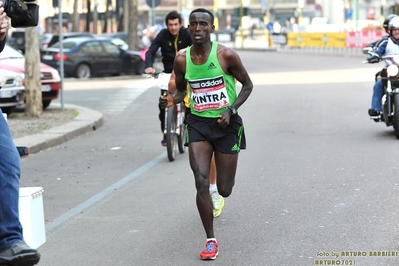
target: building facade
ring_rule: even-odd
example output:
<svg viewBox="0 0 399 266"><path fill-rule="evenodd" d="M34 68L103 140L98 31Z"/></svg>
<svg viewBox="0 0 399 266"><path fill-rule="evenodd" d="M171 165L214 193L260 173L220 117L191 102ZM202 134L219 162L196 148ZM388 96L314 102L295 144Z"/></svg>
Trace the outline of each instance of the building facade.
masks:
<svg viewBox="0 0 399 266"><path fill-rule="evenodd" d="M247 26L256 23L258 27L263 27L269 22L278 21L282 26L288 21L299 24L310 24L313 18L326 18L329 23L339 24L359 20L373 20L379 23L389 14L390 7L394 4L396 0L160 0L159 5L153 8L148 4L155 4L158 0L138 0L139 20L139 29L143 29L153 24L163 24L165 15L172 10L176 10L181 13L184 19L184 25L188 24L188 18L190 11L198 7L203 7L213 11L217 18L217 29L236 27L239 22L237 15L237 11L240 7L249 8L250 16L247 16ZM87 9L87 0L60 0L63 17L63 23L70 31L71 27L74 1L77 1L80 25L79 30L84 32L85 28ZM53 6L53 0L37 0L40 7L40 32L54 32L54 25L58 20L58 8ZM112 4L109 9L110 15L106 32L114 32L118 30L117 24L121 22L122 9L128 10L125 6L128 0L111 0ZM104 29L100 26L104 23L107 0L91 0L91 12L96 15L96 21L90 23L99 23L96 33L101 33Z"/></svg>

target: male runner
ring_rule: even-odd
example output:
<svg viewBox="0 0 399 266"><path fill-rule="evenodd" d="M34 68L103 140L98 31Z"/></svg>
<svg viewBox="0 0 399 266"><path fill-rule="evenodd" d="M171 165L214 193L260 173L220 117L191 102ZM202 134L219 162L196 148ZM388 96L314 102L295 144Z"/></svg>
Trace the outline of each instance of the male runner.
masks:
<svg viewBox="0 0 399 266"><path fill-rule="evenodd" d="M209 180L211 159L214 152L217 174L217 186L220 194L224 197L228 197L231 193L234 185L239 151L245 148L245 138L242 120L236 111L247 99L253 90L253 84L237 53L233 50L215 42L211 42L210 35L215 30L213 13L208 10L201 8L191 11L188 29L193 41L193 46L188 47L186 51L177 54L174 64L174 70L176 77L176 95L166 93L164 102L168 107L181 101L186 93L186 84L189 84L188 91L190 99L190 113L186 118L188 133L187 137L189 148L189 155L190 165L194 175L197 193L196 200L197 206L207 239L204 251L200 253L200 259L216 259L219 249L214 233L213 224L212 202L209 196ZM235 79L243 85L237 97Z"/></svg>

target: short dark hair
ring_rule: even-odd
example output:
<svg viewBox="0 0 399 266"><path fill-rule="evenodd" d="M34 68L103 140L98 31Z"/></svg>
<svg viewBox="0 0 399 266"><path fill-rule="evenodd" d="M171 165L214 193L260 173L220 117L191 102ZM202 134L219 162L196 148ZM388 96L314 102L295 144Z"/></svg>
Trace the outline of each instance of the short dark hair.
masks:
<svg viewBox="0 0 399 266"><path fill-rule="evenodd" d="M198 8L194 10L190 13L190 18L192 14L195 13L208 13L210 15L211 19L211 23L213 26L214 22L214 16L212 12L206 9L202 8Z"/></svg>
<svg viewBox="0 0 399 266"><path fill-rule="evenodd" d="M165 18L165 24L168 25L168 20L173 20L178 19L180 24L182 23L182 18L180 14L176 11L172 11L168 13Z"/></svg>

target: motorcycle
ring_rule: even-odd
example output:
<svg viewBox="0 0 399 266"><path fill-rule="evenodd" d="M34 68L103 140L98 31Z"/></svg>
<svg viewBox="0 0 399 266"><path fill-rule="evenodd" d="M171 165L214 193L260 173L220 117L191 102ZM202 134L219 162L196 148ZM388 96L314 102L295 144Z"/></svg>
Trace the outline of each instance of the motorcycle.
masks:
<svg viewBox="0 0 399 266"><path fill-rule="evenodd" d="M376 76L376 80L381 79L384 87L384 94L382 98L382 112L377 116L371 116L370 118L377 122L385 122L386 126L393 126L395 133L396 138L399 139L399 55L387 55L385 56L381 56L381 60L386 62L386 66ZM371 55L373 49L369 48L364 48L363 53ZM369 61L367 60L362 63L369 63Z"/></svg>

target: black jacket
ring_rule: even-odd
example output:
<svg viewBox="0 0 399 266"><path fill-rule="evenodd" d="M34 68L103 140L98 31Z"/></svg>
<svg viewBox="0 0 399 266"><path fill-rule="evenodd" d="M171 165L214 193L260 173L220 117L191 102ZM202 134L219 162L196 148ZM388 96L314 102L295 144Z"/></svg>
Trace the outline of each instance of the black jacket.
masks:
<svg viewBox="0 0 399 266"><path fill-rule="evenodd" d="M2 52L5 46L6 42L6 36L3 41L0 41L0 52Z"/></svg>
<svg viewBox="0 0 399 266"><path fill-rule="evenodd" d="M169 73L173 72L173 63L176 55L178 51L193 44L192 39L186 28L182 26L179 31L176 43L175 37L166 29L162 29L157 35L154 39L146 54L145 61L145 68L149 67L153 67L156 52L161 48L162 60L164 67L164 72Z"/></svg>

